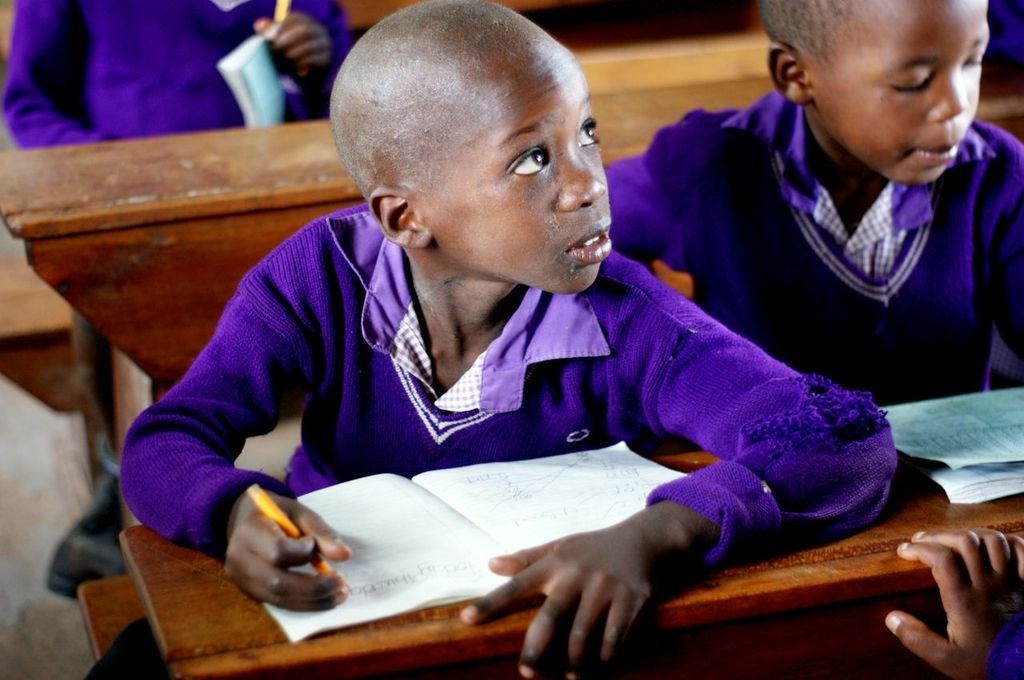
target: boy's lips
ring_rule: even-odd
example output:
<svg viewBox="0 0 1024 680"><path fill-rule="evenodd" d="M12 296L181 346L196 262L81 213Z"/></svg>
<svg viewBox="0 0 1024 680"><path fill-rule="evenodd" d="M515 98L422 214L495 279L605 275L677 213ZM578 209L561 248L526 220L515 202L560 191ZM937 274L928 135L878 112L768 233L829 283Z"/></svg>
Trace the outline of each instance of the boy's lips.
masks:
<svg viewBox="0 0 1024 680"><path fill-rule="evenodd" d="M566 254L579 265L588 266L598 264L608 257L611 251L611 240L608 234L608 230L610 226L610 217L605 217L588 234L566 249Z"/></svg>
<svg viewBox="0 0 1024 680"><path fill-rule="evenodd" d="M958 145L954 144L949 146L926 149L921 148L915 149L912 153L912 157L923 162L927 165L946 165L954 160L958 149Z"/></svg>

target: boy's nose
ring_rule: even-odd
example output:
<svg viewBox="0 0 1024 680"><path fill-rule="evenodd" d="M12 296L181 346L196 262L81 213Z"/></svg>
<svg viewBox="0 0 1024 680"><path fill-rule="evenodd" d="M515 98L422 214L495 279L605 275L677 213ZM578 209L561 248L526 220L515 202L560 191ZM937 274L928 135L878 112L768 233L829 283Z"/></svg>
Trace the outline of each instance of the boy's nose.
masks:
<svg viewBox="0 0 1024 680"><path fill-rule="evenodd" d="M607 187L603 174L599 174L590 169L586 164L582 165L569 164L574 165L573 169L567 172L563 178L563 184L558 199L558 210L564 212L571 212L591 205L597 202L607 194Z"/></svg>
<svg viewBox="0 0 1024 680"><path fill-rule="evenodd" d="M944 85L940 91L938 100L932 110L932 117L934 121L941 122L959 116L970 107L972 88L977 89L979 80L958 70L945 80Z"/></svg>

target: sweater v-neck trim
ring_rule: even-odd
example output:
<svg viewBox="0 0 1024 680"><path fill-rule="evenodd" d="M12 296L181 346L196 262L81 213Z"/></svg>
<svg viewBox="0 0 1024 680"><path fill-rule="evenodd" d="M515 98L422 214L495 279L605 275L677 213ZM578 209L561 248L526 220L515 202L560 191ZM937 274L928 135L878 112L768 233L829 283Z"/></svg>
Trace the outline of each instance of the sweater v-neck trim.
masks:
<svg viewBox="0 0 1024 680"><path fill-rule="evenodd" d="M932 218L919 227L914 229L902 246L898 257L890 272L886 276L878 278L869 276L847 258L834 243L830 243L825 234L810 215L788 201L787 205L805 240L819 260L846 286L862 296L887 305L907 281L920 261L930 236L937 202L941 191L942 177L930 187L930 200L932 207ZM784 160L778 152L772 154L772 168L777 182L783 184Z"/></svg>

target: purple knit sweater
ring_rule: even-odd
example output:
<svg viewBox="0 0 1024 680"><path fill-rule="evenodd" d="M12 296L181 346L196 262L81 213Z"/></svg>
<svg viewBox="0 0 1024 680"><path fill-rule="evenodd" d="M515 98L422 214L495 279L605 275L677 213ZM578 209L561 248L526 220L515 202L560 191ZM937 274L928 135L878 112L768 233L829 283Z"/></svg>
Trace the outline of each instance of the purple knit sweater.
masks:
<svg viewBox="0 0 1024 680"><path fill-rule="evenodd" d="M993 644L989 654L986 675L987 680L1024 680L1024 612L1020 612L1003 627Z"/></svg>
<svg viewBox="0 0 1024 680"><path fill-rule="evenodd" d="M818 185L807 167L803 110L772 93L742 112L694 112L658 133L645 155L612 165L608 177L616 249L643 261L658 257L695 276L699 304L715 318L796 369L825 375L848 387L869 390L882 405L986 389L993 321L1016 354L1024 355L1024 146L1004 131L981 122L974 123L953 164L934 186L896 187L893 216L898 228L910 229L890 276L875 280L851 269L833 239L819 237L806 216L812 209Z"/></svg>
<svg viewBox="0 0 1024 680"><path fill-rule="evenodd" d="M395 367L387 351L393 323L410 299L400 248L384 240L372 216L362 207L322 217L287 240L244 277L210 341L180 382L133 423L122 454L123 496L140 520L166 537L216 554L224 550L226 515L236 497L253 481L282 494L297 495L337 482L384 471L410 476L427 469L527 458L598 448L623 439L645 452L670 435L692 440L723 460L653 491L649 502L670 499L696 509L721 527L721 539L705 560L716 564L741 546L776 545L780 539L823 540L847 534L874 520L884 505L895 466L895 453L887 422L865 394L847 392L821 378L801 376L708 318L702 311L657 283L642 267L615 254L604 263L596 283L582 294L562 297L531 289L486 354L480 411L453 414L436 410L420 384ZM247 437L270 431L277 421L279 395L297 385L307 393L300 447L291 461L287 486L260 473L235 469L233 462Z"/></svg>
<svg viewBox="0 0 1024 680"><path fill-rule="evenodd" d="M241 110L214 64L253 33L255 19L273 16L274 0L174 0L169 2L145 0L27 0L17 4L3 107L11 134L21 147L29 148L242 126ZM288 96L289 118L325 117L333 76L352 43L343 14L335 0L293 0L292 10L307 14L325 26L333 42L332 66L323 78Z"/></svg>
<svg viewBox="0 0 1024 680"><path fill-rule="evenodd" d="M1024 66L1024 0L989 0L988 18L991 34L989 45L986 55L986 59L1008 62Z"/></svg>

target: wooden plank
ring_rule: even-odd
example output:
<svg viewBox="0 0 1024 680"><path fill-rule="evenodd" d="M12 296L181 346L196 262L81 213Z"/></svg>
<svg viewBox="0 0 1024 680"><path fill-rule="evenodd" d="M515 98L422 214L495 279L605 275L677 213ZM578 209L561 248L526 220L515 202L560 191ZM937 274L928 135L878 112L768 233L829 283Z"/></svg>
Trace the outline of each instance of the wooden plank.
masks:
<svg viewBox="0 0 1024 680"><path fill-rule="evenodd" d="M146 615L130 576L125 574L83 582L78 588L78 600L94 660L97 660L105 654L119 633L130 623Z"/></svg>
<svg viewBox="0 0 1024 680"><path fill-rule="evenodd" d="M75 375L70 336L71 316L70 306L34 272L21 255L2 255L0 259L0 373L51 408L61 411L70 411L79 409L79 392Z"/></svg>
<svg viewBox="0 0 1024 680"><path fill-rule="evenodd" d="M20 338L66 333L70 326L71 312L67 302L40 278L21 255L0 255L0 332L0 343Z"/></svg>
<svg viewBox="0 0 1024 680"><path fill-rule="evenodd" d="M127 229L80 234L73 238L40 239L30 244L37 271L116 346L156 381L176 381L201 347L208 341L220 312L243 274L293 230L337 206L315 203L290 209L140 226Z"/></svg>
<svg viewBox="0 0 1024 680"><path fill-rule="evenodd" d="M257 129L234 129L84 145L0 152L0 203L7 226L15 236L29 240L142 224L275 209L301 204L329 203L341 196L356 196L358 190L340 165L326 120Z"/></svg>
<svg viewBox="0 0 1024 680"><path fill-rule="evenodd" d="M343 0L343 5L348 15L349 25L352 29L363 30L373 25L383 18L402 8L417 4L420 0ZM521 12L607 3L617 0L501 0L501 4Z"/></svg>
<svg viewBox="0 0 1024 680"><path fill-rule="evenodd" d="M586 75L592 96L625 92L638 92L713 83L756 80L768 83L767 58L768 39L761 31L712 37L638 42L631 45L580 49L576 53Z"/></svg>
<svg viewBox="0 0 1024 680"><path fill-rule="evenodd" d="M10 50L10 43L13 26L13 6L6 4L0 7L0 61L7 61Z"/></svg>

